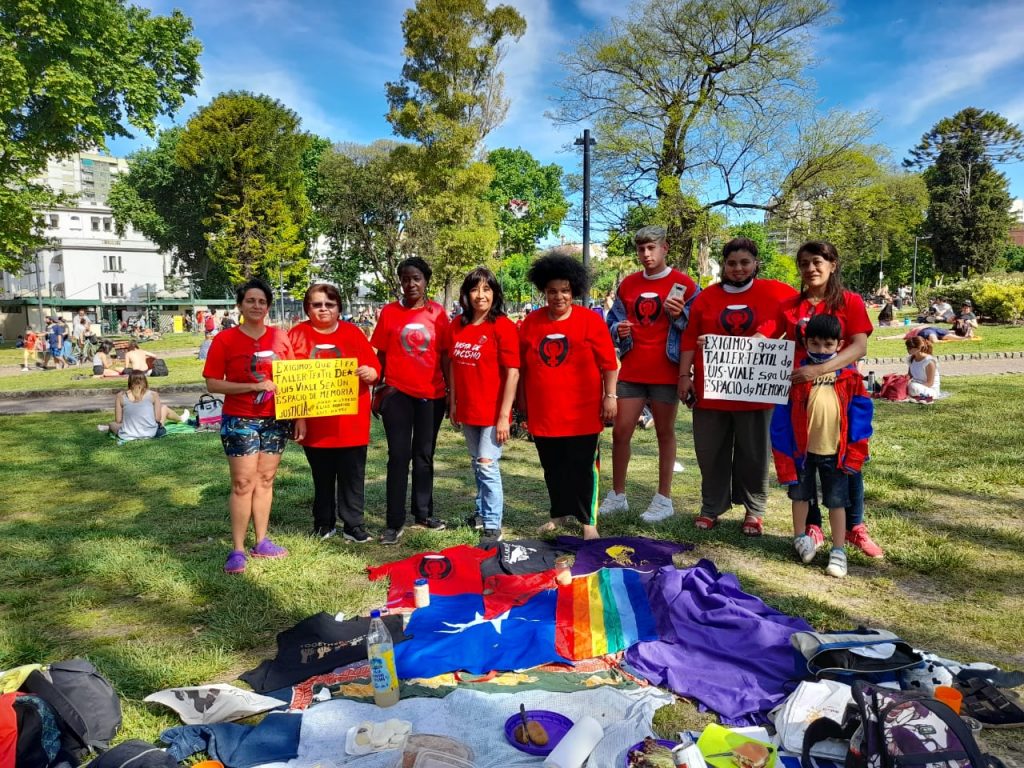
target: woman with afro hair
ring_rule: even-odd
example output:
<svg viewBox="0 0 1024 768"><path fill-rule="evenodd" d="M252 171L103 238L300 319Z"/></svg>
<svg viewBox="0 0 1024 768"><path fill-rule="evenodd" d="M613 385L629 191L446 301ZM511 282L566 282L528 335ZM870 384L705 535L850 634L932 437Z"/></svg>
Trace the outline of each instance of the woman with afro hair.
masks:
<svg viewBox="0 0 1024 768"><path fill-rule="evenodd" d="M534 262L527 277L544 296L544 304L526 317L520 330L521 369L520 406L527 415L529 429L534 438L549 495L551 520L540 531L553 531L558 524L574 517L582 526L585 539L597 538L598 483L599 479L599 437L606 423L613 422L617 411L616 386L618 364L612 339L599 315L573 302L587 295L590 277L582 264L571 256L549 253Z"/></svg>

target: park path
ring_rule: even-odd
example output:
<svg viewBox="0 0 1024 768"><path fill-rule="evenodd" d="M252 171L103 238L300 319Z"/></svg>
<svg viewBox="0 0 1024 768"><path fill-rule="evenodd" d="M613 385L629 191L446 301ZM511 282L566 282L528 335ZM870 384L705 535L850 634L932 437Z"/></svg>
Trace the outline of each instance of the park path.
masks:
<svg viewBox="0 0 1024 768"><path fill-rule="evenodd" d="M45 412L88 412L111 411L113 407L113 389L52 392L0 393L0 415L12 415ZM1024 373L1024 355L1015 357L986 356L981 359L950 359L940 360L941 375L945 378L961 376ZM192 407L205 390L205 385L199 384L160 388L158 382L154 382L154 387L160 391L162 400L172 408ZM866 371L874 371L877 377L892 373L906 373L906 364L902 362L869 362L866 366Z"/></svg>

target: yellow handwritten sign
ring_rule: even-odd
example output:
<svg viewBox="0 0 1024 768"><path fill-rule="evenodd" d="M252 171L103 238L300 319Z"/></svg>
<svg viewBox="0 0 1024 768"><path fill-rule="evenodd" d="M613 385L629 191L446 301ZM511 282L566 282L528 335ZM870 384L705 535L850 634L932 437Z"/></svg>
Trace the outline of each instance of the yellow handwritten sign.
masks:
<svg viewBox="0 0 1024 768"><path fill-rule="evenodd" d="M336 359L273 360L273 379L277 387L275 394L275 418L280 419L291 419L338 415L352 415L358 412L359 382L356 373L358 363L356 358L334 358Z"/></svg>

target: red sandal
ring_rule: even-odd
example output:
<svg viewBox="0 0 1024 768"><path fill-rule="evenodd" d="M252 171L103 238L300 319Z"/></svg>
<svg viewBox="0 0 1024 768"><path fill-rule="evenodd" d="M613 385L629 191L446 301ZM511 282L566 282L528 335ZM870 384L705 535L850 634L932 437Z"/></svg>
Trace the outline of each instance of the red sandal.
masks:
<svg viewBox="0 0 1024 768"><path fill-rule="evenodd" d="M715 527L718 519L703 515L699 515L694 521L694 525L697 529L704 530L710 530Z"/></svg>
<svg viewBox="0 0 1024 768"><path fill-rule="evenodd" d="M747 515L743 521L741 529L743 535L750 537L758 537L763 535L763 519L752 515Z"/></svg>

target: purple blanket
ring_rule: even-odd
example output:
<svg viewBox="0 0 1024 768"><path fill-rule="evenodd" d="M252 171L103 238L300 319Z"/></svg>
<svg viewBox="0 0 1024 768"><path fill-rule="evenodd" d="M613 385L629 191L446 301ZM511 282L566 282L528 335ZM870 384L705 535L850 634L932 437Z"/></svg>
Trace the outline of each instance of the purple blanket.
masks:
<svg viewBox="0 0 1024 768"><path fill-rule="evenodd" d="M626 661L643 677L682 696L696 700L705 708L717 712L725 725L752 725L766 723L765 714L786 697L807 672L802 658L789 642L793 632L811 629L804 620L780 613L742 590L734 574L721 574L711 561L703 559L690 569L661 568L648 585L649 601L656 620L660 640L639 643L626 651Z"/></svg>

